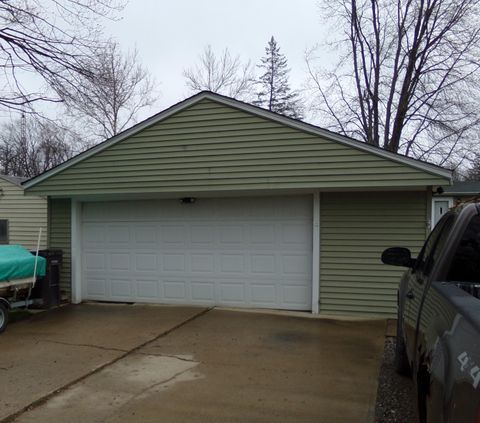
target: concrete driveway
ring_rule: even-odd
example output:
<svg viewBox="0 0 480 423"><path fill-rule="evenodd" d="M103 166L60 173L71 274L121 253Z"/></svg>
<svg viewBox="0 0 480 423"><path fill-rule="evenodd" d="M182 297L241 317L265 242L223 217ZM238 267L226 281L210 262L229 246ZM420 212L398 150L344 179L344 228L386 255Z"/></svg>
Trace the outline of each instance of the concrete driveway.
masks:
<svg viewBox="0 0 480 423"><path fill-rule="evenodd" d="M376 389L385 329L385 321L341 321L287 315L184 307L85 304L60 308L12 325L0 338L0 422L49 422L53 421L84 422L217 422L233 421L244 422L364 422L373 421Z"/></svg>

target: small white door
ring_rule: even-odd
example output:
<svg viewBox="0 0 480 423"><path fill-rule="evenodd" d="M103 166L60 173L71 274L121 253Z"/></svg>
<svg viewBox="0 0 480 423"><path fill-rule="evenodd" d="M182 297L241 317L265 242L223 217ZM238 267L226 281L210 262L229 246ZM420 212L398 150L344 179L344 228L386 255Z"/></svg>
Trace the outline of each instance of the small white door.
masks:
<svg viewBox="0 0 480 423"><path fill-rule="evenodd" d="M436 225L443 215L448 211L451 206L451 201L447 199L443 200L435 199L433 201L433 211L432 228Z"/></svg>
<svg viewBox="0 0 480 423"><path fill-rule="evenodd" d="M302 310L311 310L312 292L312 196L279 197L214 199L198 199L194 204L182 204L177 200L107 202L84 203L82 217L82 298L92 300L146 302L178 304L214 305Z"/></svg>

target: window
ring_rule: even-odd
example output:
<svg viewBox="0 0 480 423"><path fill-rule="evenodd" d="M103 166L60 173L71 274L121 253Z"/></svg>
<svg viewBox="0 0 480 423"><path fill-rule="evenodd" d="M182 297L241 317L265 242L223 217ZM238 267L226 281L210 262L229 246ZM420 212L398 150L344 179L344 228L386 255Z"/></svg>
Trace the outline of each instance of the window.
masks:
<svg viewBox="0 0 480 423"><path fill-rule="evenodd" d="M424 246L417 260L415 268L416 271L420 271L425 275L429 275L438 258L444 244L449 235L454 222L454 215L448 215L443 217L431 233Z"/></svg>
<svg viewBox="0 0 480 423"><path fill-rule="evenodd" d="M480 285L480 216L474 216L468 226L453 257L451 265L447 276L447 280L456 282L479 283Z"/></svg>
<svg viewBox="0 0 480 423"><path fill-rule="evenodd" d="M0 220L0 244L7 244L9 243L8 230L8 220Z"/></svg>

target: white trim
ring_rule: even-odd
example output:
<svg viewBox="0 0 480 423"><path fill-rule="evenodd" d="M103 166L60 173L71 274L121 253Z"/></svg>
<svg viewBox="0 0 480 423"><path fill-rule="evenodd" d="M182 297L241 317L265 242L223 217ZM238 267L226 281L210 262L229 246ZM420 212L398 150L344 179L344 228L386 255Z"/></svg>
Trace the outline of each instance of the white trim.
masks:
<svg viewBox="0 0 480 423"><path fill-rule="evenodd" d="M312 314L319 314L319 302L320 280L320 193L317 191L313 193L313 226L312 230L313 234L312 269Z"/></svg>
<svg viewBox="0 0 480 423"><path fill-rule="evenodd" d="M81 244L81 223L82 203L76 200L72 199L71 206L71 281L72 303L77 304L81 303L82 299L82 267Z"/></svg>
<svg viewBox="0 0 480 423"><path fill-rule="evenodd" d="M431 207L431 212L430 227L431 231L434 228L435 224L435 203L440 201L445 202L443 201L448 201L448 207L449 209L453 207L454 202L454 198L452 197L434 197L432 198Z"/></svg>
<svg viewBox="0 0 480 423"><path fill-rule="evenodd" d="M376 147L367 144L304 122L289 118L231 98L209 92L201 92L157 114L113 137L82 153L54 168L24 183L24 188L29 188L73 165L143 130L152 125L160 122L177 112L187 108L205 99L229 106L285 125L306 132L364 151L368 152L381 157L413 167L431 174L449 179L451 184L452 171L427 163L416 160Z"/></svg>

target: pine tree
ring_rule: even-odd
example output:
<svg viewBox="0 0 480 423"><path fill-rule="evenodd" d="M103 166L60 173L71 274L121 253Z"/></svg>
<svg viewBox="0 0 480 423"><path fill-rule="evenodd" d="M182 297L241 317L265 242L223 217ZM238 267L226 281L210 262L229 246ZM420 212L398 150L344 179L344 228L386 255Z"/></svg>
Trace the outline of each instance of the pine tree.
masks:
<svg viewBox="0 0 480 423"><path fill-rule="evenodd" d="M256 94L258 99L252 103L268 110L298 119L303 119L303 108L297 92L291 91L288 81L288 75L289 71L285 55L281 54L279 46L273 36L272 36L265 50L265 55L261 60L261 64L256 66L265 71L260 77L257 83L259 88Z"/></svg>

